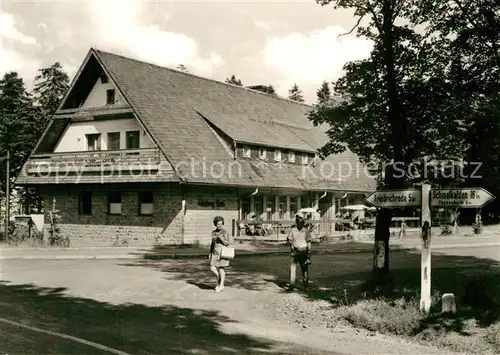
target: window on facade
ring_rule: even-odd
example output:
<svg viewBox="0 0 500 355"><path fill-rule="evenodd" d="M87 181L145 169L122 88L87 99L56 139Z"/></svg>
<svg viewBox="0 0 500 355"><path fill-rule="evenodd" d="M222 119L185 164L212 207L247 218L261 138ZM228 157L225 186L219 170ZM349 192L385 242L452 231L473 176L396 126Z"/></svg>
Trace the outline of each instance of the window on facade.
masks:
<svg viewBox="0 0 500 355"><path fill-rule="evenodd" d="M108 193L108 213L111 214L121 214L122 208L122 196L120 191L112 191Z"/></svg>
<svg viewBox="0 0 500 355"><path fill-rule="evenodd" d="M279 220L283 220L285 219L286 207L286 203L287 197L285 196L280 196L279 199L279 208L278 206L279 212Z"/></svg>
<svg viewBox="0 0 500 355"><path fill-rule="evenodd" d="M108 89L106 92L106 103L107 105L111 105L115 104L115 89Z"/></svg>
<svg viewBox="0 0 500 355"><path fill-rule="evenodd" d="M260 148L259 151L259 158L262 159L266 159L267 153L266 149L262 148Z"/></svg>
<svg viewBox="0 0 500 355"><path fill-rule="evenodd" d="M304 154L303 156L302 154L302 164L308 164L309 159L308 155Z"/></svg>
<svg viewBox="0 0 500 355"><path fill-rule="evenodd" d="M78 198L79 208L79 214L84 215L91 215L92 213L92 191L91 191L83 190L85 191L80 191Z"/></svg>
<svg viewBox="0 0 500 355"><path fill-rule="evenodd" d="M275 197L273 196L269 196L267 197L266 206L266 220L268 221L273 220L273 216L275 211Z"/></svg>
<svg viewBox="0 0 500 355"><path fill-rule="evenodd" d="M254 198L254 202L255 216L259 218L262 218L263 210L264 212L263 201L263 197L261 196L255 196Z"/></svg>
<svg viewBox="0 0 500 355"><path fill-rule="evenodd" d="M87 150L90 151L96 151L101 150L100 137L102 136L99 134L86 134L87 146Z"/></svg>
<svg viewBox="0 0 500 355"><path fill-rule="evenodd" d="M138 196L139 200L139 214L142 215L152 215L153 213L153 193L151 192L140 192Z"/></svg>
<svg viewBox="0 0 500 355"><path fill-rule="evenodd" d="M274 153L274 160L277 161L281 161L281 156L282 158L281 151L279 150L275 150Z"/></svg>
<svg viewBox="0 0 500 355"><path fill-rule="evenodd" d="M297 204L297 197L295 196L291 196L290 199L290 213L293 218L298 211Z"/></svg>
<svg viewBox="0 0 500 355"><path fill-rule="evenodd" d="M294 161L295 163L295 152L289 152L288 155L288 161L293 163Z"/></svg>
<svg viewBox="0 0 500 355"><path fill-rule="evenodd" d="M243 149L243 157L248 158L252 157L251 156L251 148L247 146L244 146Z"/></svg>
<svg viewBox="0 0 500 355"><path fill-rule="evenodd" d="M105 84L109 82L107 75L104 73L102 73L100 77L101 81L101 83Z"/></svg>
<svg viewBox="0 0 500 355"><path fill-rule="evenodd" d="M250 198L246 197L248 198L243 198L241 201L241 218L244 220L246 220L251 211L251 207Z"/></svg>
<svg viewBox="0 0 500 355"><path fill-rule="evenodd" d="M311 207L311 200L309 195L307 194L302 196L301 197L301 208L307 208Z"/></svg>
<svg viewBox="0 0 500 355"><path fill-rule="evenodd" d="M139 149L140 147L140 131L127 131L126 134L126 149Z"/></svg>
<svg viewBox="0 0 500 355"><path fill-rule="evenodd" d="M119 150L120 148L120 132L112 132L107 134L108 144L107 148L109 149L107 150Z"/></svg>

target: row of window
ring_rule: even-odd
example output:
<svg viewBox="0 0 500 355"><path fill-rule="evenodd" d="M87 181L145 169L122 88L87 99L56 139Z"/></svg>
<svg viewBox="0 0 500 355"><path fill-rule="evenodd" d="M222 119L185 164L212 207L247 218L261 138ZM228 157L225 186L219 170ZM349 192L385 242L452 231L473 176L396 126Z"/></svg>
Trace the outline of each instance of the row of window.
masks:
<svg viewBox="0 0 500 355"><path fill-rule="evenodd" d="M128 131L124 133L126 137L125 142L125 149L140 149L140 131ZM121 132L108 132L107 135L107 150L121 150ZM101 150L101 133L96 133L94 134L86 134L87 146L87 151L97 151Z"/></svg>
<svg viewBox="0 0 500 355"><path fill-rule="evenodd" d="M280 149L274 149L274 161L280 161L284 160L282 152ZM243 157L247 158L251 158L251 147L247 146L243 146ZM267 149L263 148L259 148L259 159L263 160L267 160ZM296 161L296 156L295 152L291 151L287 153L288 162L295 163ZM309 164L309 156L305 154L301 154L301 164Z"/></svg>
<svg viewBox="0 0 500 355"><path fill-rule="evenodd" d="M254 199L254 214L266 220L273 220L274 212L278 212L277 218L282 221L285 217L285 214L288 212L290 216L294 216L298 209L298 202L296 196L290 196L289 209L287 212L287 196L279 196L278 205L276 205L275 196L268 196L264 205L263 196L256 196ZM247 219L249 214L251 213L251 202L249 198L242 199L242 215L243 219ZM307 205L308 201L304 199L304 203Z"/></svg>
<svg viewBox="0 0 500 355"><path fill-rule="evenodd" d="M153 192L138 192L138 214L146 216L153 214ZM108 193L107 200L107 213L111 215L122 215L122 192L118 191L112 191ZM92 215L93 200L92 191L88 190L83 191L80 191L78 200L79 208L79 214L84 215Z"/></svg>

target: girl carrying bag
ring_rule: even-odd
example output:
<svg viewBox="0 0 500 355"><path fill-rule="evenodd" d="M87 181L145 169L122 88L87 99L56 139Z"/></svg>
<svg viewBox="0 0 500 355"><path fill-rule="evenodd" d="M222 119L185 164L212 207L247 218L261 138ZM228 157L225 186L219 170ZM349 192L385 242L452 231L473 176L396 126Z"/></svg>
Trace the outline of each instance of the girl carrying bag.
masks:
<svg viewBox="0 0 500 355"><path fill-rule="evenodd" d="M233 260L235 256L235 250L233 247L229 247L223 246L222 247L220 255L220 259L231 260Z"/></svg>

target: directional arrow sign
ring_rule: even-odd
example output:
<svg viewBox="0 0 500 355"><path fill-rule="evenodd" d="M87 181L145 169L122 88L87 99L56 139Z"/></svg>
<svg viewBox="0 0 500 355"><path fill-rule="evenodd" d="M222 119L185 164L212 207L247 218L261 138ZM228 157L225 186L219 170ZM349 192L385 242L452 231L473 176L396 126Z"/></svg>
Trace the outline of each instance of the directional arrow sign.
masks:
<svg viewBox="0 0 500 355"><path fill-rule="evenodd" d="M495 196L494 196L483 188L464 188L460 189L440 189L432 190L431 195L431 206L434 207L467 208L479 208L495 199Z"/></svg>
<svg viewBox="0 0 500 355"><path fill-rule="evenodd" d="M390 208L401 207L410 207L421 206L421 191L419 190L409 189L411 190L380 190L373 193L365 198L365 203L366 202L376 207Z"/></svg>

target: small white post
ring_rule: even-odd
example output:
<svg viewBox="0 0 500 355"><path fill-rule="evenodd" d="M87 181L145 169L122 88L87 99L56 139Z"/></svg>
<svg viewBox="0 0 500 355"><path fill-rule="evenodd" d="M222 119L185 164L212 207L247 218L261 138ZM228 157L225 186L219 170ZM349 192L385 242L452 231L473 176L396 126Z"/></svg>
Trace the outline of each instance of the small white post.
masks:
<svg viewBox="0 0 500 355"><path fill-rule="evenodd" d="M455 297L453 293L444 293L442 297L442 313L456 313L456 302Z"/></svg>
<svg viewBox="0 0 500 355"><path fill-rule="evenodd" d="M421 287L420 310L428 315L431 305L431 250L430 246L431 238L431 222L430 201L431 185L427 184L422 184L422 200L421 213L422 231L421 238L422 236L421 247Z"/></svg>

